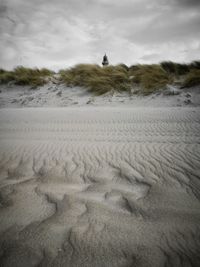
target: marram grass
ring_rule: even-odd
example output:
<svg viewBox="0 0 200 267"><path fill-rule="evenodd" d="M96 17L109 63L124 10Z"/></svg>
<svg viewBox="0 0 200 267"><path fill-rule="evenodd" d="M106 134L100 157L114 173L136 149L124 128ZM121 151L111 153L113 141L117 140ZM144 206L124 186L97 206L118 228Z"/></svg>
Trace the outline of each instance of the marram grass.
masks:
<svg viewBox="0 0 200 267"><path fill-rule="evenodd" d="M167 84L172 84L176 81L180 81L180 85L183 87L200 86L200 61L195 61L188 64L182 64L169 61L166 61L159 64L143 65L137 64L129 67L124 64L120 64L115 66L110 65L105 67L93 64L79 64L73 67L59 71L55 78L69 87L78 86L86 88L89 91L96 95L100 95L111 91L114 92L130 92L134 91L134 88L137 88L137 93L146 95L165 88ZM0 83L5 84L11 82L18 85L28 85L32 87L42 86L48 81L48 77L52 77L55 73L47 69L36 69L27 68L20 66L11 71L0 69Z"/></svg>

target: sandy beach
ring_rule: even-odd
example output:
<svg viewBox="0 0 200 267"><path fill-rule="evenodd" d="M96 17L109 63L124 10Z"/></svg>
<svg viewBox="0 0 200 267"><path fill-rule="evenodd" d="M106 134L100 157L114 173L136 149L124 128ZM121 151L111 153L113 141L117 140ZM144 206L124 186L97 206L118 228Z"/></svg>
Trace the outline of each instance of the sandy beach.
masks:
<svg viewBox="0 0 200 267"><path fill-rule="evenodd" d="M96 266L100 267L117 266L158 267L163 266L200 266L200 179L200 107L165 107L161 108L147 107L90 107L49 108L5 108L0 110L0 266L24 267L31 266L52 266L87 267Z"/></svg>
<svg viewBox="0 0 200 267"><path fill-rule="evenodd" d="M38 0L0 0L0 221L0 267L200 267L200 30L200 0L124 0L60 0L56 1Z"/></svg>

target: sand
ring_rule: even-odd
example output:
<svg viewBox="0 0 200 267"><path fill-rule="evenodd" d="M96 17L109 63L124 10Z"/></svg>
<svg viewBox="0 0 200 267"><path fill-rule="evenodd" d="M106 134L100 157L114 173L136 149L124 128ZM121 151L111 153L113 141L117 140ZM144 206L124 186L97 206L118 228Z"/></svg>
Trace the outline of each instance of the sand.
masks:
<svg viewBox="0 0 200 267"><path fill-rule="evenodd" d="M194 107L118 107L87 107L49 108L8 108L0 109L0 266L25 267L33 266L42 267L48 266L83 267L139 267L200 266L200 107Z"/></svg>
<svg viewBox="0 0 200 267"><path fill-rule="evenodd" d="M0 108L13 108L36 107L83 107L87 106L92 107L96 106L103 107L101 106L118 107L165 107L195 107L200 106L200 92L199 87L187 88L181 89L180 86L174 86L168 85L165 90L156 91L156 93L145 96L132 93L122 92L121 93L112 91L100 96L96 96L90 93L84 88L76 87L71 88L57 82L58 83L49 82L43 86L36 88L31 88L27 86L17 86L13 84L4 85L0 85Z"/></svg>

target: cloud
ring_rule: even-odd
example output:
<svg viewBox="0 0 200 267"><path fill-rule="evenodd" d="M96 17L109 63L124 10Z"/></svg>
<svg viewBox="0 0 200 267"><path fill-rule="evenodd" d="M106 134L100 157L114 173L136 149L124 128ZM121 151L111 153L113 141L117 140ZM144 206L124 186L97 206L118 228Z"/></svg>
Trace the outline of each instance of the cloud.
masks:
<svg viewBox="0 0 200 267"><path fill-rule="evenodd" d="M154 62L155 59L159 59L160 55L159 53L149 53L144 55L139 59L146 61L152 61L153 60Z"/></svg>
<svg viewBox="0 0 200 267"><path fill-rule="evenodd" d="M199 49L198 51L200 36L198 28L200 23L199 13L200 1L178 0L154 0L150 1L146 0L86 0L82 1L78 0L34 0L30 1L22 0L0 1L0 57L1 67L12 68L17 65L22 64L28 66L48 67L56 69L65 67L82 62L101 63L102 57L106 51L112 64L123 62L129 65L138 62L147 62L149 63L168 59L176 61L189 61L197 58L199 54Z"/></svg>
<svg viewBox="0 0 200 267"><path fill-rule="evenodd" d="M200 1L198 0L172 0L173 2L179 6L182 6L185 7L183 6L188 7L195 7L200 6Z"/></svg>
<svg viewBox="0 0 200 267"><path fill-rule="evenodd" d="M164 16L161 14L151 20L151 22L147 25L145 25L135 32L133 38L135 42L143 43L145 42L149 44L157 44L167 42L173 42L178 45L181 42L185 42L190 41L193 39L197 39L200 37L200 33L198 30L200 23L200 16L196 13L191 14L187 14L187 17L185 17L185 14L174 14L170 16Z"/></svg>

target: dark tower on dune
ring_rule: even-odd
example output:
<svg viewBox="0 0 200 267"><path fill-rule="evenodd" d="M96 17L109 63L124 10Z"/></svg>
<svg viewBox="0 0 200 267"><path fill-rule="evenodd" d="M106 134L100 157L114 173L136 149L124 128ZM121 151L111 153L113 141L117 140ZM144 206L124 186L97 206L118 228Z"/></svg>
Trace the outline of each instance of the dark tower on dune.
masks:
<svg viewBox="0 0 200 267"><path fill-rule="evenodd" d="M105 54L103 57L102 65L105 66L109 65L109 63L107 55Z"/></svg>

